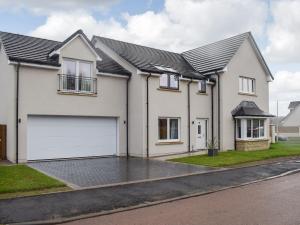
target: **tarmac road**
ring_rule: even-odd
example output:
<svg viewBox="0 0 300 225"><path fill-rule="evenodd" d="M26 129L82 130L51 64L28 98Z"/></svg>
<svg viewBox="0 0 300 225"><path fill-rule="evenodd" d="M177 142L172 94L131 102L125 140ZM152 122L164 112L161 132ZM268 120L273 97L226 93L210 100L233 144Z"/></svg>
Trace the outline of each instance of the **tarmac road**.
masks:
<svg viewBox="0 0 300 225"><path fill-rule="evenodd" d="M97 217L67 223L64 225L78 225L82 224L97 225L164 225L253 225L300 225L300 173L296 174L235 188L222 191L202 196L195 197L143 208Z"/></svg>

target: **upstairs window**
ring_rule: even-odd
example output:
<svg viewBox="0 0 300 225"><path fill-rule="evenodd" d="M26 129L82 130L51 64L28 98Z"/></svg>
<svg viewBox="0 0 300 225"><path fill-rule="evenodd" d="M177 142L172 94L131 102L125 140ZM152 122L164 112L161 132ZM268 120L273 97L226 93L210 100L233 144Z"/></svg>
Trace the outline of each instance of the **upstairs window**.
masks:
<svg viewBox="0 0 300 225"><path fill-rule="evenodd" d="M160 86L161 88L174 89L178 90L179 88L179 79L177 75L171 74L162 74L160 77Z"/></svg>
<svg viewBox="0 0 300 225"><path fill-rule="evenodd" d="M253 94L255 93L255 79L251 78L243 77L239 77L239 91L240 93Z"/></svg>
<svg viewBox="0 0 300 225"><path fill-rule="evenodd" d="M206 93L206 80L200 80L198 83L198 89L200 93Z"/></svg>
<svg viewBox="0 0 300 225"><path fill-rule="evenodd" d="M96 93L96 78L92 78L92 62L83 61L79 60L69 59L64 58L63 61L63 74L59 74L59 91L68 92L79 92L92 93Z"/></svg>

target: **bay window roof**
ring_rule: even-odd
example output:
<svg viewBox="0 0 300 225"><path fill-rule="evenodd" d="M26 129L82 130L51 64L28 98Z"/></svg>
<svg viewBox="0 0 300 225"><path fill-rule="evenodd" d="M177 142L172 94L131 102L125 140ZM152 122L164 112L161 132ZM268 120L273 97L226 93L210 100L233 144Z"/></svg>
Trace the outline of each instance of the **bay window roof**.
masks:
<svg viewBox="0 0 300 225"><path fill-rule="evenodd" d="M248 116L255 117L274 117L274 116L266 112L265 112L258 107L255 102L251 101L242 101L232 112L232 116L235 117L250 117Z"/></svg>

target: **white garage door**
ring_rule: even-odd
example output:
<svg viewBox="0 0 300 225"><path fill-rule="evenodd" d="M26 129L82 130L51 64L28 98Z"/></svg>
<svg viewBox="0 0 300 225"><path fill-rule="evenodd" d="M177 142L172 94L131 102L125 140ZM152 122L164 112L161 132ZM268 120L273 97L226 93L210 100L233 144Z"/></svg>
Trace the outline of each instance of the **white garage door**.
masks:
<svg viewBox="0 0 300 225"><path fill-rule="evenodd" d="M94 156L115 155L117 146L117 124L115 118L98 118L86 117L42 116L28 116L28 135L27 158L28 160L49 159L61 158L84 157Z"/></svg>

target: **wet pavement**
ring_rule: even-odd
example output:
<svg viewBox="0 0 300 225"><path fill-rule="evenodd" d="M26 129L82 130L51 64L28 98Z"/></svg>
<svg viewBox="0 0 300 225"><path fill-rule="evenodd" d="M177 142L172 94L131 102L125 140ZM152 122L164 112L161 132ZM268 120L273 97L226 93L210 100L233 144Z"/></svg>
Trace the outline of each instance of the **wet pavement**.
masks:
<svg viewBox="0 0 300 225"><path fill-rule="evenodd" d="M53 161L35 162L28 163L29 166L65 182L75 189L121 183L155 179L199 173L217 170L215 169L203 166L199 166L184 164L155 160L149 160L140 158L112 157L100 158L60 160Z"/></svg>
<svg viewBox="0 0 300 225"><path fill-rule="evenodd" d="M205 193L243 184L283 174L300 169L300 163L293 161L286 161L288 162L275 163L264 165L212 172L203 174L193 175L154 181L122 185L118 186L81 190L63 193L49 194L38 196L4 200L0 200L0 223L27 222L32 221L51 220L56 219L55 223L63 218L68 218L81 215L94 213L105 212L126 207L131 207L139 205L181 197L188 195ZM237 208L231 207L233 211Z"/></svg>
<svg viewBox="0 0 300 225"><path fill-rule="evenodd" d="M96 225L116 225L141 225L145 224L150 225L197 225L201 224L210 225L300 225L300 174L295 174L287 176L232 189L229 189L207 195L190 198L134 210L76 221L64 224L65 225L79 225L83 224Z"/></svg>

